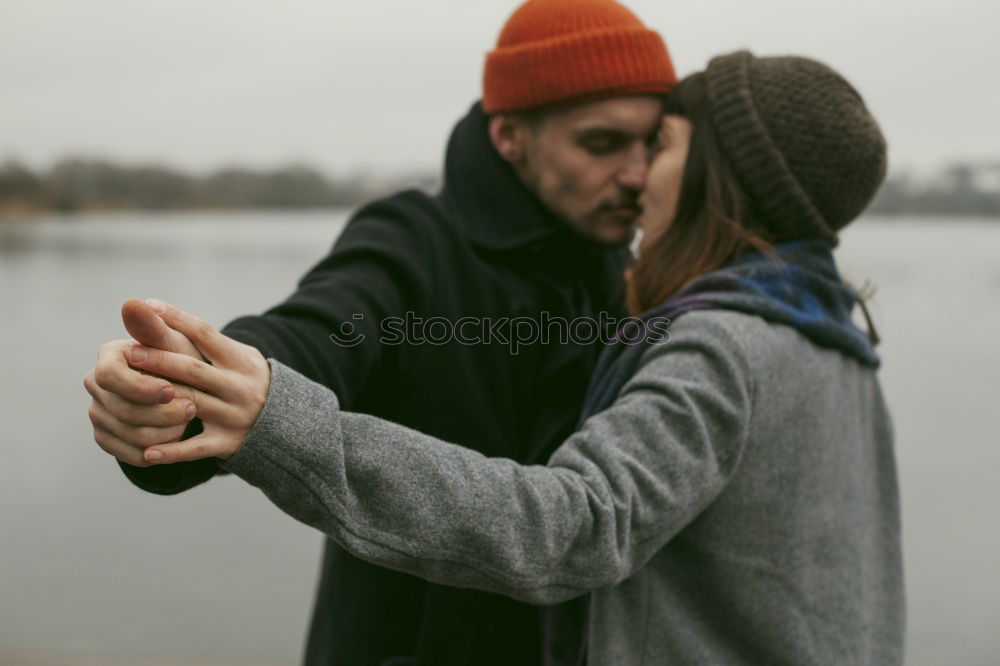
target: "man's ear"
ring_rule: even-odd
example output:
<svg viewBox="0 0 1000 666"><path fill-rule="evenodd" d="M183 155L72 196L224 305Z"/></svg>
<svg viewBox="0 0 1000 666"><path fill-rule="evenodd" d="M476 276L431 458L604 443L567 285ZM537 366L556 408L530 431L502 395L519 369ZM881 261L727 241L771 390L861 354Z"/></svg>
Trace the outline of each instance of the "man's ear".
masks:
<svg viewBox="0 0 1000 666"><path fill-rule="evenodd" d="M515 117L504 114L498 114L489 117L488 131L490 140L495 149L504 160L512 164L518 164L523 158L525 153L528 128L526 123Z"/></svg>

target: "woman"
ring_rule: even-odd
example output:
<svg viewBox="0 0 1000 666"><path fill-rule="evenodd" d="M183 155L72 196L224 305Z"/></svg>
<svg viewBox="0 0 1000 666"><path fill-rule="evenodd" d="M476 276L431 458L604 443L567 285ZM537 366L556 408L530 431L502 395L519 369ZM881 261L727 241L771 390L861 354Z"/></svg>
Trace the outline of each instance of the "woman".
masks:
<svg viewBox="0 0 1000 666"><path fill-rule="evenodd" d="M189 336L213 365L154 349L135 367L188 383L206 430L186 442L148 447L146 461L159 463L215 455L224 467L262 489L281 509L328 534L356 556L441 583L479 588L554 607L546 633L551 663L580 663L599 664L897 664L902 660L903 603L898 498L890 417L883 400L872 342L850 319L858 295L841 281L832 257L838 231L861 213L885 175L885 142L858 94L842 77L820 63L799 57L760 58L742 51L713 59L705 71L683 80L669 96L643 203L641 255L629 273L629 302L649 332L668 322L669 341L624 330L606 350L591 385L579 429L541 466L525 466L474 452L365 415L340 412L332 392L171 306L156 304L165 323Z"/></svg>

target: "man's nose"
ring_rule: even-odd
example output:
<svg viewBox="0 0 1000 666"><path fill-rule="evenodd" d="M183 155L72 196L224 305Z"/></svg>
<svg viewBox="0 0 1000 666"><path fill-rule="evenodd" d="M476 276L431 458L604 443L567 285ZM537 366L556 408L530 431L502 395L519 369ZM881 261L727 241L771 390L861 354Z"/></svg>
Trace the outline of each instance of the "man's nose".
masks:
<svg viewBox="0 0 1000 666"><path fill-rule="evenodd" d="M625 161L618 175L618 181L621 186L629 189L638 191L644 189L649 167L649 155L644 144L639 144L632 147L625 156Z"/></svg>

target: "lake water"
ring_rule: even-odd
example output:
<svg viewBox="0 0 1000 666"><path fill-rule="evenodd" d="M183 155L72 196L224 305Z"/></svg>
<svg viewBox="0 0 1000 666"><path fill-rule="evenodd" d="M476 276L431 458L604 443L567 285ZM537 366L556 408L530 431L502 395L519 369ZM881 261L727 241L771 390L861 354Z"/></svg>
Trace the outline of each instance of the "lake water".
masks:
<svg viewBox="0 0 1000 666"><path fill-rule="evenodd" d="M288 296L300 275L328 251L346 216L338 211L240 213L124 214L56 218L0 227L0 296L2 457L0 468L0 664L141 664L212 663L295 664L299 658L318 568L322 537L279 512L259 492L234 477L218 479L180 496L164 498L141 492L128 483L112 459L94 444L82 381L103 341L125 337L119 314L120 303L131 296L163 298L220 326L239 315L258 312ZM1000 665L1000 407L1000 221L862 219L843 234L837 257L842 273L858 285L867 277L879 287L870 310L882 337L883 382L895 422L903 498L908 606L908 662L911 666Z"/></svg>

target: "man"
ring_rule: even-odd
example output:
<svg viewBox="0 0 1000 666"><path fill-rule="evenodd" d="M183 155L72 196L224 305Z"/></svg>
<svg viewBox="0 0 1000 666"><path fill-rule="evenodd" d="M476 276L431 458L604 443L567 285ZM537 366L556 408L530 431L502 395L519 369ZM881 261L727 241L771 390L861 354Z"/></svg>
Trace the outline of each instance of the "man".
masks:
<svg viewBox="0 0 1000 666"><path fill-rule="evenodd" d="M356 212L329 254L306 274L291 297L259 316L238 318L222 331L335 390L345 409L373 414L491 455L542 463L572 429L601 344L593 326L573 324L574 319L621 316L622 274L648 166L647 144L660 122L660 96L676 79L663 40L614 0L529 0L511 15L485 65L483 99L456 125L447 150L444 187L435 198L410 190L371 204ZM327 541L304 663L373 666L392 664L536 664L542 661L540 609L491 593L441 586L360 561ZM177 494L222 472L215 458L195 460L182 439L199 431L164 380L130 369L126 353L135 343L126 340L103 344L97 366L86 378L96 442L119 460L123 472L139 487L158 494ZM130 334L144 344L198 355L188 339L169 329L142 303L131 300L122 311ZM151 467L142 449L178 439L168 459Z"/></svg>

